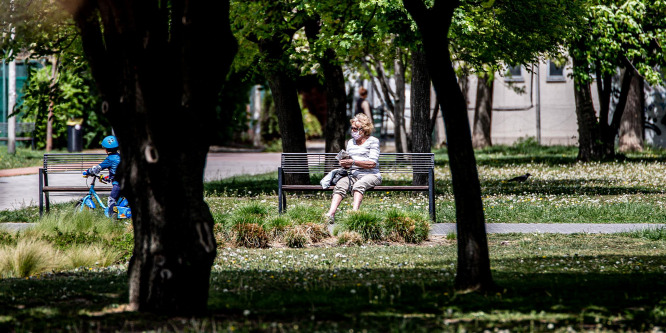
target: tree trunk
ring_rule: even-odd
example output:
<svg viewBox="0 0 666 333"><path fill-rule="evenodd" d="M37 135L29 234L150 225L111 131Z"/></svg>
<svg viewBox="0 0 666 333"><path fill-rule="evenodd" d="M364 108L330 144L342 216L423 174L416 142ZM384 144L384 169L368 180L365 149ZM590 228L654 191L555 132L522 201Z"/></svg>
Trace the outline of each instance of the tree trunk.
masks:
<svg viewBox="0 0 666 333"><path fill-rule="evenodd" d="M578 125L579 143L579 150L577 160L582 161L586 161L599 160L602 156L602 152L600 142L600 131L592 100L591 92L589 83L584 83L574 80L574 93L576 105L576 112ZM582 66L588 66L584 60L580 60L573 57L573 67Z"/></svg>
<svg viewBox="0 0 666 333"><path fill-rule="evenodd" d="M276 109L282 142L283 153L306 153L306 144L303 120L298 99L297 89L293 80L285 72L276 72L269 75L268 80ZM309 184L310 180L308 174L289 174L285 175L285 184ZM307 161L303 162L307 165Z"/></svg>
<svg viewBox="0 0 666 333"><path fill-rule="evenodd" d="M417 153L431 153L432 132L430 128L430 78L428 73L427 64L424 51L419 50L412 51L412 69L411 92L411 113L412 119L411 123L412 143L412 152ZM413 177L413 185L426 185L428 182L428 174L417 173Z"/></svg>
<svg viewBox="0 0 666 333"><path fill-rule="evenodd" d="M216 99L237 49L237 44L231 32L228 19L229 5L228 1L192 2L173 1L170 7L161 7L155 2L108 2L84 1L77 7L69 7L80 30L84 49L104 101L102 111L111 121L119 141L122 160L117 173L122 193L129 201L133 212L134 247L129 269L129 309L173 315L186 315L206 312L211 267L216 255L216 244L213 232L213 220L203 195L203 174L209 143L210 124L214 118ZM210 45L223 45L222 52L218 52L216 65L201 71L200 56L209 53Z"/></svg>
<svg viewBox="0 0 666 333"><path fill-rule="evenodd" d="M484 148L492 145L491 136L492 112L494 80L487 74L482 74L478 76L476 101L473 128L473 136L472 140L474 148Z"/></svg>
<svg viewBox="0 0 666 333"><path fill-rule="evenodd" d="M436 0L431 8L427 8L421 0L403 0L403 4L415 21L422 38L427 61L428 70L439 101L444 102L441 106L444 112L448 146L448 152L456 210L458 255L458 264L455 285L457 289L487 291L495 289L490 268L490 264L479 178L473 148L465 99L458 85L449 50L448 32L455 8L459 5L459 1L450 1Z"/></svg>
<svg viewBox="0 0 666 333"><path fill-rule="evenodd" d="M621 123L627 104L629 95L634 77L637 76L631 68L627 68L622 76L620 94L618 102L613 113L613 116L608 130L602 138L606 158L610 158L615 156L614 148L615 146L615 139L619 132Z"/></svg>
<svg viewBox="0 0 666 333"><path fill-rule="evenodd" d="M346 108L347 99L344 74L341 66L337 61L337 55L334 50L329 48L325 51L323 56L318 59L322 69L325 80L324 84L326 95L327 111L325 125L325 152L330 153L337 153L345 147L346 132L350 125L347 119ZM313 19L306 22L305 29L306 35L313 50L320 31L320 23L318 19Z"/></svg>
<svg viewBox="0 0 666 333"><path fill-rule="evenodd" d="M395 92L394 115L394 125L396 152L403 153L408 151L408 135L405 130L405 65L402 59L402 53L398 47L396 53L396 57L394 61L394 66L395 84L396 88Z"/></svg>
<svg viewBox="0 0 666 333"><path fill-rule="evenodd" d="M620 152L643 151L644 103L644 87L643 79L636 75L633 75L631 81L624 113L621 119L619 131L619 142L618 149Z"/></svg>

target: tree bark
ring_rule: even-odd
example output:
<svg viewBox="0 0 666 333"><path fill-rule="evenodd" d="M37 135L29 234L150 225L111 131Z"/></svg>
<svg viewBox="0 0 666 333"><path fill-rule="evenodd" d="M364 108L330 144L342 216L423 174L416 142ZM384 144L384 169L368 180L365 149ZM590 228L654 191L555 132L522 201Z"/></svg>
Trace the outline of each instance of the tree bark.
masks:
<svg viewBox="0 0 666 333"><path fill-rule="evenodd" d="M403 4L414 20L422 37L430 76L439 101L447 101L441 106L444 112L453 189L456 206L456 218L458 253L458 264L455 285L458 290L468 290L488 291L496 288L492 279L480 186L473 148L465 99L459 87L451 60L449 49L448 31L452 20L454 9L459 5L459 1L450 1L436 0L431 8L427 8L421 0L403 0Z"/></svg>
<svg viewBox="0 0 666 333"><path fill-rule="evenodd" d="M577 160L586 162L589 161L601 159L601 148L599 144L598 135L599 131L591 95L589 84L576 81L574 83L574 93L576 105L576 112L578 125L579 143L579 148ZM575 67L578 60L573 59Z"/></svg>
<svg viewBox="0 0 666 333"><path fill-rule="evenodd" d="M430 153L432 140L431 138L432 132L430 128L430 89L431 85L426 62L425 53L419 49L412 52L412 69L411 92L411 113L412 119L411 123L412 143L412 152L417 153ZM413 175L413 185L427 185L428 181L428 174L417 173Z"/></svg>
<svg viewBox="0 0 666 333"><path fill-rule="evenodd" d="M494 79L488 78L488 74L478 75L477 87L477 91L475 109L473 124L473 135L472 140L474 148L484 148L492 145L491 136L492 114Z"/></svg>
<svg viewBox="0 0 666 333"><path fill-rule="evenodd" d="M160 6L158 2L120 2L91 0L78 2L79 7L67 7L81 31L83 46L104 101L102 111L109 119L119 140L122 160L117 173L123 194L132 206L134 233L134 249L129 265L129 309L171 315L186 315L206 312L211 267L216 255L216 244L212 229L214 221L203 196L203 174L209 143L210 124L214 118L216 99L237 49L236 41L231 32L228 19L229 1L199 2L172 1L170 7ZM217 54L216 65L201 71L200 56L209 52L210 45L224 45L223 51Z"/></svg>
<svg viewBox="0 0 666 333"><path fill-rule="evenodd" d="M405 117L405 65L402 58L402 52L399 47L396 50L396 57L394 61L394 75L396 90L395 90L394 113L394 124L396 152L400 153L409 152L409 143L408 133L406 132Z"/></svg>
<svg viewBox="0 0 666 333"><path fill-rule="evenodd" d="M619 142L618 149L620 152L643 151L644 129L644 86L643 79L637 75L633 75L630 83L625 110L621 119L619 131Z"/></svg>
<svg viewBox="0 0 666 333"><path fill-rule="evenodd" d="M336 52L329 48L324 51L324 55L318 59L320 65L324 76L324 84L326 95L327 111L325 125L325 152L330 153L337 153L345 147L346 132L350 125L347 119L346 108L347 99L344 74L341 66L338 62ZM312 49L318 38L320 30L320 22L315 19L310 19L305 26L305 31Z"/></svg>

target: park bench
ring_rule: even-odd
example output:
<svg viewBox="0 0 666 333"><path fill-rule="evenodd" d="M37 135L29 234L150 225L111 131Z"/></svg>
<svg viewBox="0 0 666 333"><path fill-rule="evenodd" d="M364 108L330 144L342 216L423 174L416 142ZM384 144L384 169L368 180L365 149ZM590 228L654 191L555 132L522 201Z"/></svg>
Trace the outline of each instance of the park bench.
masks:
<svg viewBox="0 0 666 333"><path fill-rule="evenodd" d="M15 131L17 135L20 134L24 135L15 137L16 141L31 141L31 148L35 150L35 143L33 134L35 129L35 122L26 122L24 123L17 123ZM0 122L0 141L8 141L8 123L4 122Z"/></svg>
<svg viewBox="0 0 666 333"><path fill-rule="evenodd" d="M432 221L436 222L435 203L434 154L430 153L381 153L379 157L379 167L384 183L393 174L428 174L428 185L382 185L374 187L371 191L400 191L427 192L429 199L429 214ZM278 170L278 207L281 214L287 207L286 192L305 191L332 191L334 186L323 189L321 185L301 184L302 185L285 184L285 176L289 174L319 174L323 176L332 170L340 167L334 153L281 153L281 164Z"/></svg>
<svg viewBox="0 0 666 333"><path fill-rule="evenodd" d="M108 155L104 153L56 153L52 154L44 154L43 163L43 168L39 168L39 210L41 217L45 206L48 213L50 207L49 194L53 192L65 193L70 192L89 192L89 187L85 184L85 179L81 177L83 171L101 163ZM67 185L50 185L49 180L54 181L53 177L69 175L66 179L60 179L60 182L67 181ZM111 192L112 186L95 186L95 190L99 192ZM70 175L78 175L79 179ZM72 184L74 179L77 184Z"/></svg>

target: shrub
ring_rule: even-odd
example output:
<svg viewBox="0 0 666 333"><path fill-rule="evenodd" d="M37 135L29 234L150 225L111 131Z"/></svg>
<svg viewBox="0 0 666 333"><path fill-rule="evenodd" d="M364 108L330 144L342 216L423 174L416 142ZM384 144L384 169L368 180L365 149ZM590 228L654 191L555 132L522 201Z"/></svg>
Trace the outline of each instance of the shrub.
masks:
<svg viewBox="0 0 666 333"><path fill-rule="evenodd" d="M284 234L284 240L287 246L294 248L302 248L308 243L309 239L306 229L306 227L297 225L292 227L288 228Z"/></svg>
<svg viewBox="0 0 666 333"><path fill-rule="evenodd" d="M358 232L352 231L344 231L339 234L338 237L337 241L338 245L359 245L363 244L363 238Z"/></svg>
<svg viewBox="0 0 666 333"><path fill-rule="evenodd" d="M357 212L352 212L342 219L341 224L343 230L350 231L356 231L362 236L364 240L382 240L383 238L381 219L377 214L371 212L361 211L355 211Z"/></svg>
<svg viewBox="0 0 666 333"><path fill-rule="evenodd" d="M242 223L238 224L234 227L235 237L235 242L237 246L241 246L251 248L264 248L268 247L269 237L263 227L255 223Z"/></svg>
<svg viewBox="0 0 666 333"><path fill-rule="evenodd" d="M3 246L0 250L0 276L5 277L26 277L42 273L58 266L57 251L48 243L44 241L31 239L23 239L14 246Z"/></svg>
<svg viewBox="0 0 666 333"><path fill-rule="evenodd" d="M421 214L414 212L410 214L404 212L396 209L393 209L387 212L384 224L385 232L390 240L411 243L420 243L428 239L430 226L427 218Z"/></svg>

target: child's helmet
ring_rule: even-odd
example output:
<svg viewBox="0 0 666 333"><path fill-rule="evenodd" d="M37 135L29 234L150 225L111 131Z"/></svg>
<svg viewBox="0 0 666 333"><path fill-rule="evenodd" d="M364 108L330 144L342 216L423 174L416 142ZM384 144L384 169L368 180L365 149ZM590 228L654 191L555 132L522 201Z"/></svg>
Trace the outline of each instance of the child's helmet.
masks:
<svg viewBox="0 0 666 333"><path fill-rule="evenodd" d="M107 149L114 149L119 147L118 141L117 140L115 136L106 136L102 141L102 147L106 148Z"/></svg>

